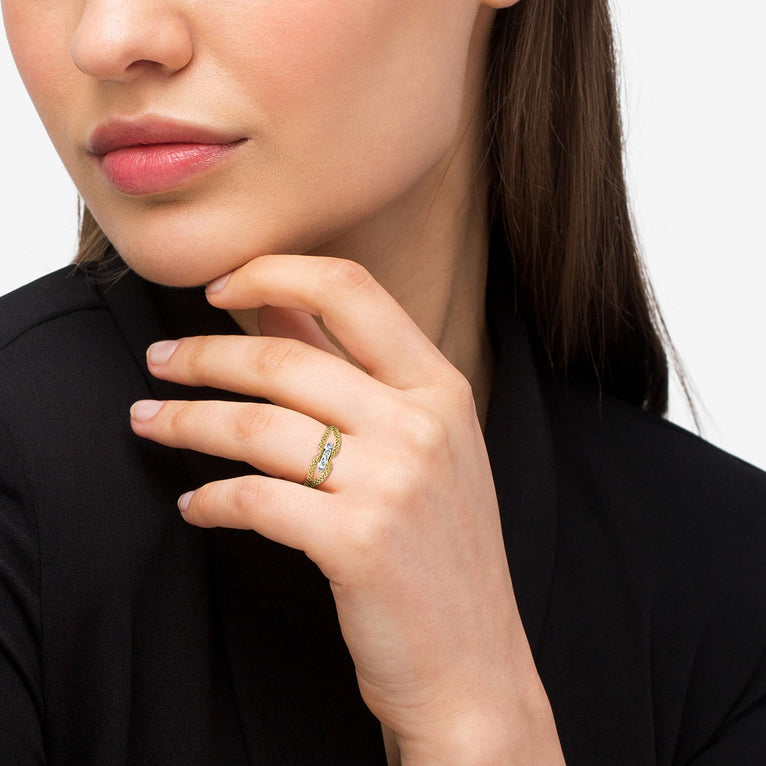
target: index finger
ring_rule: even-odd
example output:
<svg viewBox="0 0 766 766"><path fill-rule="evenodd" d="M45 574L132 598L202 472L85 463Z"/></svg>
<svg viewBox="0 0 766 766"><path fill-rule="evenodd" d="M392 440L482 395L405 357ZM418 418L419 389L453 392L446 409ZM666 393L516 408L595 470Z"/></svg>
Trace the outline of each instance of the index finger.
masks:
<svg viewBox="0 0 766 766"><path fill-rule="evenodd" d="M225 309L249 309L268 305L303 311L319 317L352 358L378 380L399 389L418 388L440 379L450 364L405 311L362 266L353 261L323 256L293 255L266 255L257 258L232 273L208 286L208 299L214 306Z"/></svg>

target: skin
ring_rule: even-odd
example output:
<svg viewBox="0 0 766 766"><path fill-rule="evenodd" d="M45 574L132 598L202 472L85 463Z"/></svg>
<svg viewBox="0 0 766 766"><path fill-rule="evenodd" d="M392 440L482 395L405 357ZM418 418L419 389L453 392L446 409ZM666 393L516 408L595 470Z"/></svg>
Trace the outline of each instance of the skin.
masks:
<svg viewBox="0 0 766 766"><path fill-rule="evenodd" d="M492 363L484 317L487 251L486 182L482 164L482 95L488 37L495 11L514 0L332 0L228 0L216 3L177 0L1 0L13 56L44 123L88 207L129 265L148 279L175 286L207 284L210 303L231 313L251 337L189 338L157 344L147 351L150 369L158 378L243 392L271 403L138 402L131 411L132 427L142 437L248 462L266 474L218 482L183 496L178 505L189 524L250 529L306 552L328 578L364 700L383 725L391 763L562 763L550 706L537 674L516 608L481 425L488 397ZM224 164L166 193L142 196L119 193L102 175L86 148L90 132L107 118L159 115L211 127L247 139ZM337 425L344 439L329 479L317 490L300 485L326 423Z"/></svg>

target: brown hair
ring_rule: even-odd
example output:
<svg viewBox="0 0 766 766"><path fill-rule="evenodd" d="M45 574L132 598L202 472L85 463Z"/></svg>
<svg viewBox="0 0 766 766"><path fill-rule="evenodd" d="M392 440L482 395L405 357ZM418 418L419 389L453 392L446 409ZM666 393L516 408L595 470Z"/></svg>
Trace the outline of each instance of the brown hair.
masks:
<svg viewBox="0 0 766 766"><path fill-rule="evenodd" d="M492 212L494 221L503 225L522 310L532 321L551 366L558 371L574 370L596 378L602 388L658 414L667 408L668 369L663 340L665 331L638 255L626 193L616 68L608 0L525 0L497 14L490 48L488 76L489 144L493 163ZM103 261L111 245L86 207L82 209L78 263Z"/></svg>
<svg viewBox="0 0 766 766"><path fill-rule="evenodd" d="M608 0L523 0L497 16L490 52L489 88L490 144L494 165L493 213L503 223L523 310L532 319L551 364L558 369L575 368L596 377L603 388L659 414L667 408L668 369L663 340L666 334L639 257L627 199L614 46Z"/></svg>
<svg viewBox="0 0 766 766"><path fill-rule="evenodd" d="M78 250L74 260L77 264L104 262L111 248L111 244L106 236L86 206L80 202L79 213L79 237Z"/></svg>

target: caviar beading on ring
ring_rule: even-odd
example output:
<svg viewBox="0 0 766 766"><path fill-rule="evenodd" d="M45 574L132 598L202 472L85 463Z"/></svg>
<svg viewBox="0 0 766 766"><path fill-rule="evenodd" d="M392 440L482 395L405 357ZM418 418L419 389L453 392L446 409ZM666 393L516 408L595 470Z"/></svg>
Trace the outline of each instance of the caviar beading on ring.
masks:
<svg viewBox="0 0 766 766"><path fill-rule="evenodd" d="M317 447L317 453L310 465L303 485L314 488L319 487L329 476L333 467L333 460L339 452L341 444L341 435L337 427L328 425ZM317 470L319 474L315 477Z"/></svg>

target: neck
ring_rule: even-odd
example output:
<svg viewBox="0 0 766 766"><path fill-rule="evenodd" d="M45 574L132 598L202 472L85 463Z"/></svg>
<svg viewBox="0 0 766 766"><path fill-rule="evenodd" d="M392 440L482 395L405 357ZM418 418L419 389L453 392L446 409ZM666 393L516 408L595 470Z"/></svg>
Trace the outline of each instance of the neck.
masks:
<svg viewBox="0 0 766 766"><path fill-rule="evenodd" d="M456 368L466 376L473 386L478 412L483 421L488 401L492 362L485 317L485 298L488 252L488 229L485 188L478 189L473 181L477 176L474 164L458 150L417 188L390 208L343 239L325 244L314 252L352 259L364 265L390 294L400 303L420 328Z"/></svg>

